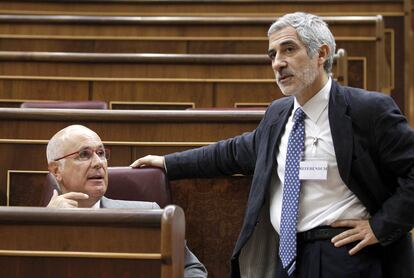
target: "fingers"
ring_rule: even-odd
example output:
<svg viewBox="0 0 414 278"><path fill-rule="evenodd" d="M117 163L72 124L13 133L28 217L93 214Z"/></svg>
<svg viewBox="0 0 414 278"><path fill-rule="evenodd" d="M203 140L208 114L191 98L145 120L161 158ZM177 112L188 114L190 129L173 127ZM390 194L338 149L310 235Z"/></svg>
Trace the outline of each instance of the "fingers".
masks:
<svg viewBox="0 0 414 278"><path fill-rule="evenodd" d="M141 163L140 159L135 160L131 165L130 163L130 167L134 168L141 167L142 167L142 163Z"/></svg>
<svg viewBox="0 0 414 278"><path fill-rule="evenodd" d="M86 194L79 192L71 192L60 195L57 195L57 190L56 192L54 191L51 199L47 207L52 208L74 208L78 207L78 201L76 200L84 200L89 198L90 197Z"/></svg>
<svg viewBox="0 0 414 278"><path fill-rule="evenodd" d="M341 247L351 243L358 242L349 252L350 255L353 255L357 253L367 246L372 244L379 243L373 232L369 224L369 220L341 220L335 222L330 226L335 227L350 227L350 229L335 236L331 240L335 247Z"/></svg>
<svg viewBox="0 0 414 278"><path fill-rule="evenodd" d="M144 156L146 157L143 157L134 161L130 166L130 167L135 168L147 166L145 164L145 162L149 156Z"/></svg>
<svg viewBox="0 0 414 278"><path fill-rule="evenodd" d="M89 198L89 196L87 194L79 192L70 192L60 195L60 196L67 199L78 200L85 200Z"/></svg>
<svg viewBox="0 0 414 278"><path fill-rule="evenodd" d="M354 229L350 229L332 238L331 241L335 246L336 247L340 247L353 242L360 240L361 240L365 237L360 233L358 233L358 231Z"/></svg>
<svg viewBox="0 0 414 278"><path fill-rule="evenodd" d="M369 245L367 240L363 240L359 242L356 246L352 248L349 252L350 255L353 255L357 253L363 249L365 247Z"/></svg>
<svg viewBox="0 0 414 278"><path fill-rule="evenodd" d="M155 167L164 168L164 158L163 156L147 155L147 156L140 158L133 162L133 163L129 166L134 168L141 167L153 166Z"/></svg>

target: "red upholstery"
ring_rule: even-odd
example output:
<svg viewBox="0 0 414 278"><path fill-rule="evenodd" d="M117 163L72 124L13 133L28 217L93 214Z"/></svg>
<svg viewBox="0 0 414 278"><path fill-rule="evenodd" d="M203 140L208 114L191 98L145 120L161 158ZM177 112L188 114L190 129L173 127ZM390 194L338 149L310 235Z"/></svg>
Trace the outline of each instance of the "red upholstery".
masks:
<svg viewBox="0 0 414 278"><path fill-rule="evenodd" d="M107 109L107 103L103 101L47 101L43 102L39 101L38 102L34 101L32 102L23 102L20 107L23 108L45 108L68 109Z"/></svg>
<svg viewBox="0 0 414 278"><path fill-rule="evenodd" d="M162 208L171 203L171 196L169 183L164 171L158 168L141 168L119 167L109 167L109 184L105 196L112 199L130 200L149 201L155 202Z"/></svg>
<svg viewBox="0 0 414 278"><path fill-rule="evenodd" d="M158 168L138 168L136 169L128 167L108 167L108 188L105 196L112 199L146 201L156 202L162 208L171 203L171 194L168 180L164 171ZM51 198L53 191L57 186L55 178L50 173L46 176L43 203L46 206Z"/></svg>

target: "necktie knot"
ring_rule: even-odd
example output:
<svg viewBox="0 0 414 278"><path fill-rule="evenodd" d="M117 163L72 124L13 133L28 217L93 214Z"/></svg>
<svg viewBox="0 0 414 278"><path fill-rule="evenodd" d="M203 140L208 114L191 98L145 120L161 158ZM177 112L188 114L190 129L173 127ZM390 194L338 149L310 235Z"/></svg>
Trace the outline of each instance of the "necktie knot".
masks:
<svg viewBox="0 0 414 278"><path fill-rule="evenodd" d="M294 115L294 119L295 123L297 122L304 121L304 120L306 117L306 115L302 109L303 108L298 107L295 112Z"/></svg>

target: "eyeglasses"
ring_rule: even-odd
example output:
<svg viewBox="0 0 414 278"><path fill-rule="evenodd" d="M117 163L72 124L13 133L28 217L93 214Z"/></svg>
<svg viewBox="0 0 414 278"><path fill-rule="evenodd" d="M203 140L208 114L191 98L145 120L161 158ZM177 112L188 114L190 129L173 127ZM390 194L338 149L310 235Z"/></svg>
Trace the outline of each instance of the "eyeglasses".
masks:
<svg viewBox="0 0 414 278"><path fill-rule="evenodd" d="M74 158L81 161L87 161L91 159L94 153L96 153L101 160L106 159L104 160L109 160L110 154L110 149L100 148L95 149L91 148L85 148L78 151L68 154L56 159L54 159L54 161L58 161L60 160L76 154L78 156Z"/></svg>

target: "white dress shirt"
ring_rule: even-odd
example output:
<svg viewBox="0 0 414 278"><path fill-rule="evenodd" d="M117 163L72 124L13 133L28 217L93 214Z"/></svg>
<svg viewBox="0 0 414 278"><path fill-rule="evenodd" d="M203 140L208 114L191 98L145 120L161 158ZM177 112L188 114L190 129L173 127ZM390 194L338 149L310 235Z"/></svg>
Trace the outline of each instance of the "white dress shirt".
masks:
<svg viewBox="0 0 414 278"><path fill-rule="evenodd" d="M336 220L343 219L365 219L369 218L369 214L367 210L356 196L344 183L339 174L333 142L329 123L328 110L330 91L332 81L330 78L324 87L302 107L306 115L305 124L305 147L302 161L327 161L328 167L327 176L327 180L301 180L301 190L299 203L298 232L303 232L322 225L329 225ZM293 117L294 111L301 105L295 100L292 112L287 122L278 147L277 162L277 173L275 181L270 185L270 217L272 225L279 234L280 226L286 155L289 135L293 125Z"/></svg>
<svg viewBox="0 0 414 278"><path fill-rule="evenodd" d="M96 209L100 209L101 205L101 200L100 199L90 208Z"/></svg>

